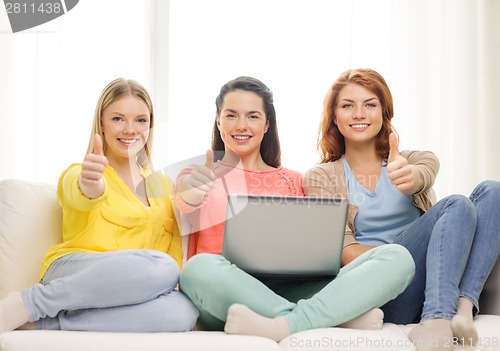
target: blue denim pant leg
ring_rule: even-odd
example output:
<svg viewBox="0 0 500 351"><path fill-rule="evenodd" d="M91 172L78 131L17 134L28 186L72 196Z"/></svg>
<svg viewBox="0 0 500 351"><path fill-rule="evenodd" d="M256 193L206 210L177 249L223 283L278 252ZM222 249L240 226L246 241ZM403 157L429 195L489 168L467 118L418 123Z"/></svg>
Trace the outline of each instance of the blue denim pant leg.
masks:
<svg viewBox="0 0 500 351"><path fill-rule="evenodd" d="M183 294L173 290L178 282L179 269L174 259L163 252L150 250L124 250L104 253L78 253L65 256L54 262L45 275L41 283L23 292L23 299L28 309L30 321L38 321L37 328L44 329L114 331L159 331L154 328L187 330L191 329L197 317L197 310ZM177 317L181 323L165 326L169 319ZM158 325L157 320L164 323Z"/></svg>
<svg viewBox="0 0 500 351"><path fill-rule="evenodd" d="M417 322L421 319L436 318L445 318L449 319L455 314L458 295L458 286L462 277L473 240L476 224L475 210L471 202L467 197L459 195L453 195L445 198L440 201L401 234L394 242L405 246L412 255L416 266L415 277L406 290L395 299L381 307L385 314L384 321L400 324L405 324Z"/></svg>
<svg viewBox="0 0 500 351"><path fill-rule="evenodd" d="M500 182L496 181L484 181L477 186L471 194L470 199L476 208L477 218L477 225L473 243L469 257L462 280L459 287L460 297L466 297L474 303L477 314L479 311L478 299L488 277L500 254Z"/></svg>
<svg viewBox="0 0 500 351"><path fill-rule="evenodd" d="M181 291L173 290L154 299L138 304L96 309L86 309L74 311L62 311L54 318L47 317L37 322L37 329L52 330L66 330L112 332L134 332L143 333L166 332L181 332L193 330L199 314L197 309L187 297Z"/></svg>

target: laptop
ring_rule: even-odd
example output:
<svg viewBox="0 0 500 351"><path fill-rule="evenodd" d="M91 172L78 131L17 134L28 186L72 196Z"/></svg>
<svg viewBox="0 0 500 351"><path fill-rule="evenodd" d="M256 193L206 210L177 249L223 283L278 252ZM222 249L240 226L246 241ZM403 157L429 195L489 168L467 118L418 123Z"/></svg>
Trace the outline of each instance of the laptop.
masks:
<svg viewBox="0 0 500 351"><path fill-rule="evenodd" d="M347 214L347 200L339 198L327 198L259 195L229 195L228 199L222 255L242 270L256 277L267 277L319 279L333 278L337 275L341 266L341 259Z"/></svg>

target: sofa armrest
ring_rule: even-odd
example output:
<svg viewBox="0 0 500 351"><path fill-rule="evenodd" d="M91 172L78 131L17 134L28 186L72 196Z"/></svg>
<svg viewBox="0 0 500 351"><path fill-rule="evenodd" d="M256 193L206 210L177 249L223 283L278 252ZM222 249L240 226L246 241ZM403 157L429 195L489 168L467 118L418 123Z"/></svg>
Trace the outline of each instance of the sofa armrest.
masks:
<svg viewBox="0 0 500 351"><path fill-rule="evenodd" d="M500 315L500 257L496 263L489 277L485 284L484 288L480 297L480 313L483 314Z"/></svg>
<svg viewBox="0 0 500 351"><path fill-rule="evenodd" d="M61 242L62 238L61 230L62 212L58 203L54 185L17 180L8 179L0 181L0 298L4 297L10 291L21 291L37 283L42 261L49 247Z"/></svg>

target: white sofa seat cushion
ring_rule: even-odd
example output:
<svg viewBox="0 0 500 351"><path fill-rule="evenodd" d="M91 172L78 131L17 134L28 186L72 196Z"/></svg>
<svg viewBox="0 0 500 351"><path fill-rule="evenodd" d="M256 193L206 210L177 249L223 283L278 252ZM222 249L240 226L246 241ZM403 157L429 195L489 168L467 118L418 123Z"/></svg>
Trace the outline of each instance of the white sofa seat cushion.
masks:
<svg viewBox="0 0 500 351"><path fill-rule="evenodd" d="M315 329L294 334L281 341L280 344L282 350L291 351L297 350L304 351L372 351L376 350L383 351L411 351L415 350L413 343L409 340L408 335L415 324L403 325L398 325L390 323L384 323L382 330L370 330L362 331L353 329L337 328L329 328ZM474 323L478 331L480 339L481 345L465 349L461 347L454 348L457 350L478 351L500 351L500 316L492 315L480 315L475 318Z"/></svg>
<svg viewBox="0 0 500 351"><path fill-rule="evenodd" d="M407 336L414 325L397 325L389 323L385 323L382 330L367 331L339 328L329 328L315 329L294 334L281 341L279 344L269 339L259 337L230 335L220 332L209 332L197 331L181 333L112 333L61 331L15 331L3 334L0 339L0 351L23 351L27 350L46 351L116 351L150 351L165 350L188 351L280 351L393 351L411 351L416 350ZM500 316L486 315L480 315L475 318L475 325L479 333L481 345L473 348L467 348L468 351L500 351ZM466 350L459 347L454 350Z"/></svg>
<svg viewBox="0 0 500 351"><path fill-rule="evenodd" d="M1 351L23 351L27 350L46 351L154 351L162 350L193 351L281 351L280 345L272 340L260 337L228 335L223 332L203 332L202 331L178 333L118 333L80 332L72 331L14 331L2 335L0 346Z"/></svg>

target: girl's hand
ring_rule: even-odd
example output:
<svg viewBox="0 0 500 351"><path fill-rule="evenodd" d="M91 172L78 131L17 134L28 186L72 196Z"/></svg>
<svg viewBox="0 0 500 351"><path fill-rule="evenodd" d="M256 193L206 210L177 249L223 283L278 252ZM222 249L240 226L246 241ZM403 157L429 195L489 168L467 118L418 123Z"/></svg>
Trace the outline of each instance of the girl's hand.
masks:
<svg viewBox="0 0 500 351"><path fill-rule="evenodd" d="M348 246L343 249L342 254L342 266L344 266L351 262L358 257L376 246L370 246L364 245L357 243Z"/></svg>
<svg viewBox="0 0 500 351"><path fill-rule="evenodd" d="M79 178L79 185L81 190L84 195L91 199L96 198L102 195L104 191L104 182L102 178L103 173L108 164L108 160L103 152L103 142L100 135L96 134L94 137L94 152L86 155L82 164L82 171Z"/></svg>
<svg viewBox="0 0 500 351"><path fill-rule="evenodd" d="M407 196L412 195L421 189L422 185L422 181L419 172L414 166L410 165L406 159L399 154L398 147L398 141L395 134L391 133L389 137L390 150L387 165L388 175L391 182L400 192Z"/></svg>
<svg viewBox="0 0 500 351"><path fill-rule="evenodd" d="M211 191L215 184L216 177L213 170L213 151L208 149L206 156L206 161L204 165L198 165L193 169L189 175L185 176L181 182L179 194L186 203L193 205L197 205L202 202L207 193Z"/></svg>

